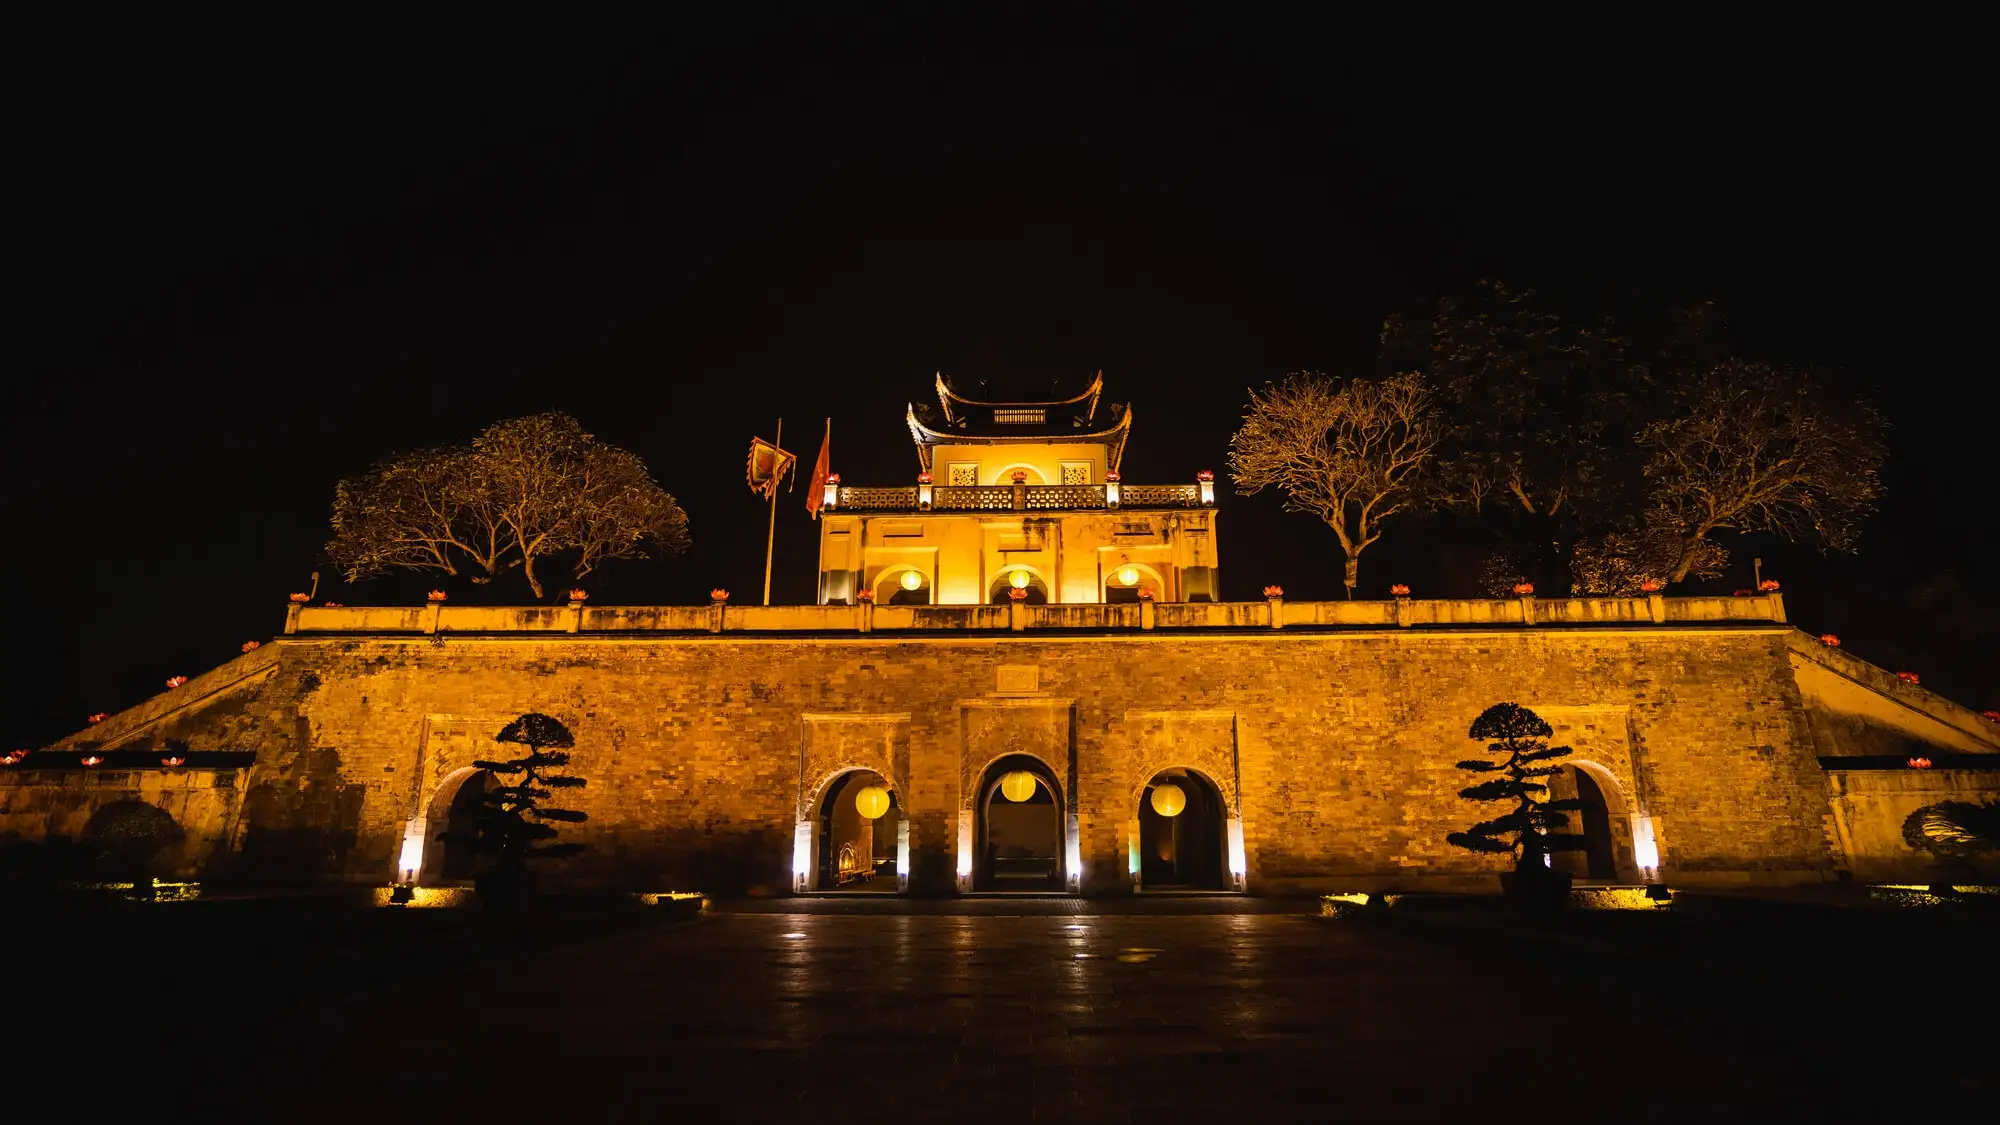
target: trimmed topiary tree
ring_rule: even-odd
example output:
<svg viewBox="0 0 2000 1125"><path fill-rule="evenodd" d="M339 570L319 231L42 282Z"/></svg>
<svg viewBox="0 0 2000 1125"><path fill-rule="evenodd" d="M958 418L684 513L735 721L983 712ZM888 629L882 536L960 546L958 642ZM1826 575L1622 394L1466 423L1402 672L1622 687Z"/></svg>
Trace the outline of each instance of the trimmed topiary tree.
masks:
<svg viewBox="0 0 2000 1125"><path fill-rule="evenodd" d="M571 762L567 750L575 744L572 734L561 721L540 713L528 713L509 723L496 737L496 742L518 744L526 748L526 756L504 761L476 761L474 765L494 774L499 783L485 790L477 819L475 848L489 862L475 877L476 891L483 906L510 907L524 903L534 892L534 876L528 862L568 857L584 850L580 843L549 843L559 832L551 822L582 822L588 818L584 812L543 806L556 789L584 788L585 779L557 774Z"/></svg>
<svg viewBox="0 0 2000 1125"><path fill-rule="evenodd" d="M1904 841L1913 849L1932 853L1949 866L1964 866L1963 862L1978 853L2000 849L2000 804L1992 803L1978 804L1959 801L1945 801L1918 809L1906 818L1903 828Z"/></svg>
<svg viewBox="0 0 2000 1125"><path fill-rule="evenodd" d="M1515 856L1513 878L1502 877L1510 893L1530 895L1567 886L1568 875L1551 870L1546 859L1554 851L1582 850L1588 846L1584 836L1557 831L1569 827L1567 812L1583 808L1578 799L1547 800L1548 786L1540 780L1563 769L1557 760L1571 754L1570 747L1548 745L1553 728L1531 710L1510 702L1486 708L1471 724L1469 737L1489 741L1488 750L1501 760L1466 759L1455 764L1468 772L1500 775L1461 789L1459 796L1472 801L1512 804L1507 812L1446 836L1450 844L1477 852Z"/></svg>

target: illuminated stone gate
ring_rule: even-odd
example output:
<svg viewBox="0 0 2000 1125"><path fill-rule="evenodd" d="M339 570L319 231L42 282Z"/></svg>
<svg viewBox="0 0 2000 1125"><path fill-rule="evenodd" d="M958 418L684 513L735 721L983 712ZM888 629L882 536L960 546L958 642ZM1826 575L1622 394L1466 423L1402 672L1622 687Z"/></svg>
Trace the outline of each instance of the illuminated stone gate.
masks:
<svg viewBox="0 0 2000 1125"><path fill-rule="evenodd" d="M0 831L27 840L86 837L135 802L167 814L161 867L184 873L294 880L458 882L469 863L438 838L465 819L479 759L503 756L491 738L523 712L555 715L575 734L574 768L589 784L564 796L589 819L563 831L588 849L551 876L574 885L741 893L1128 893L1180 888L1267 892L1494 886L1495 861L1448 847L1443 837L1478 815L1456 796L1472 717L1503 700L1534 708L1577 753L1557 785L1587 800L1591 852L1569 860L1587 880L1711 884L1965 877L1995 855L1962 856L1922 834L1936 809L2000 798L2000 726L1787 625L1782 596L1222 602L1218 596L1213 482L1140 486L1117 479L1131 411L1099 404L1101 381L1066 403L977 403L939 383L938 411L909 411L921 475L909 486L826 486L817 606L291 606L274 641L0 769Z"/></svg>

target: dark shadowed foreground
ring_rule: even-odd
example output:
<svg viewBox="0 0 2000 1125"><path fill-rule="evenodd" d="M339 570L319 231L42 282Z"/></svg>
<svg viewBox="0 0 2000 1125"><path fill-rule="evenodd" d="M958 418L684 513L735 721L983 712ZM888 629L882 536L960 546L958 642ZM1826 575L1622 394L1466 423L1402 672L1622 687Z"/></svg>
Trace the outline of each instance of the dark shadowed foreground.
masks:
<svg viewBox="0 0 2000 1125"><path fill-rule="evenodd" d="M686 924L494 921L470 912L377 912L332 929L270 916L204 932L206 906L152 908L119 932L150 947L118 964L61 975L60 1034L31 1035L48 1081L71 1068L96 1075L72 1094L169 1104L211 1121L1169 1121L1525 1118L1510 1091L1535 1090L1562 1120L1910 1116L1992 1097L1993 915L1788 908L1583 916L1547 925L1413 916L1341 921L1226 900L1096 913L1081 905L979 902L920 910L829 905L811 913L728 910ZM72 949L113 945L101 928Z"/></svg>

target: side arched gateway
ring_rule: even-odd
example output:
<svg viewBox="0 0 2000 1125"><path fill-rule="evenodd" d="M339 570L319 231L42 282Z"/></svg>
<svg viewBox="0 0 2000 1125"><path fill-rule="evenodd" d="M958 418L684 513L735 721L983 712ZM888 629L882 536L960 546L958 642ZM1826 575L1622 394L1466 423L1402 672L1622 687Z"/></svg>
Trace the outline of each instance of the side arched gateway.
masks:
<svg viewBox="0 0 2000 1125"><path fill-rule="evenodd" d="M1636 810L1611 771L1595 761L1572 759L1548 779L1551 798L1581 800L1582 810L1569 813L1568 831L1585 837L1585 850L1554 853L1550 864L1571 874L1575 879L1592 882L1640 882L1646 877L1635 851Z"/></svg>
<svg viewBox="0 0 2000 1125"><path fill-rule="evenodd" d="M872 769L848 767L825 781L813 805L808 858L799 880L801 890L895 893L907 888L909 845L909 823L902 799L892 781Z"/></svg>
<svg viewBox="0 0 2000 1125"><path fill-rule="evenodd" d="M397 879L421 886L454 885L472 880L478 869L476 838L479 813L486 791L497 782L491 771L468 767L453 771L440 781L420 817L408 826L398 866Z"/></svg>

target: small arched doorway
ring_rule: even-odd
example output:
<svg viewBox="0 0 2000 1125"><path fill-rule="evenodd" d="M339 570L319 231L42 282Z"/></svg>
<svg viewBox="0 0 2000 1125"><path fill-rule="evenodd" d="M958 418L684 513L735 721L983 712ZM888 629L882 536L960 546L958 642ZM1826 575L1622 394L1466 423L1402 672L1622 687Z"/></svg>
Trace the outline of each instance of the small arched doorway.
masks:
<svg viewBox="0 0 2000 1125"><path fill-rule="evenodd" d="M1017 589L1023 593L1023 600L1029 604L1042 605L1048 603L1048 587L1040 576L1025 568L1013 567L1000 573L994 580L989 589L989 603L1005 605L1014 600L1013 593Z"/></svg>
<svg viewBox="0 0 2000 1125"><path fill-rule="evenodd" d="M1037 757L1019 754L1002 757L987 768L977 789L975 806L973 888L982 891L1060 891L1064 889L1065 813L1060 787L1051 769Z"/></svg>
<svg viewBox="0 0 2000 1125"><path fill-rule="evenodd" d="M1102 600L1108 604L1134 603L1141 600L1142 591L1149 591L1156 601L1166 597L1166 585L1160 573L1150 565L1122 561L1106 567L1100 579Z"/></svg>
<svg viewBox="0 0 2000 1125"><path fill-rule="evenodd" d="M95 810L82 833L93 872L117 880L141 880L170 872L175 866L186 833L165 810L146 802L130 798L113 801Z"/></svg>
<svg viewBox="0 0 2000 1125"><path fill-rule="evenodd" d="M1219 791L1205 777L1191 770L1176 768L1157 773L1140 792L1138 815L1138 876L1140 889L1224 890L1226 814Z"/></svg>
<svg viewBox="0 0 2000 1125"><path fill-rule="evenodd" d="M992 483L999 486L1005 486L1017 483L1033 486L1042 486L1047 483L1040 469L1024 463L1015 463L1001 468L995 473ZM1021 474L1022 480L1015 482L1015 474Z"/></svg>
<svg viewBox="0 0 2000 1125"><path fill-rule="evenodd" d="M478 822L486 793L498 782L496 776L488 770L467 768L454 772L441 783L429 806L427 821L429 839L425 845L417 879L418 885L433 886L470 882L480 867L477 845Z"/></svg>
<svg viewBox="0 0 2000 1125"><path fill-rule="evenodd" d="M811 890L893 893L901 889L902 860L907 851L907 821L899 795L884 777L873 770L853 769L829 781L817 809L814 829L815 851Z"/></svg>
<svg viewBox="0 0 2000 1125"><path fill-rule="evenodd" d="M875 593L876 604L907 605L932 605L932 588L928 577L924 572L913 567L903 567L878 575Z"/></svg>
<svg viewBox="0 0 2000 1125"><path fill-rule="evenodd" d="M1585 846L1582 850L1555 852L1550 857L1551 866L1569 873L1574 879L1597 882L1614 882L1637 876L1632 869L1629 819L1615 782L1588 763L1569 763L1549 778L1550 799L1573 799L1581 802L1582 808L1565 813L1570 823L1561 831L1584 836Z"/></svg>

